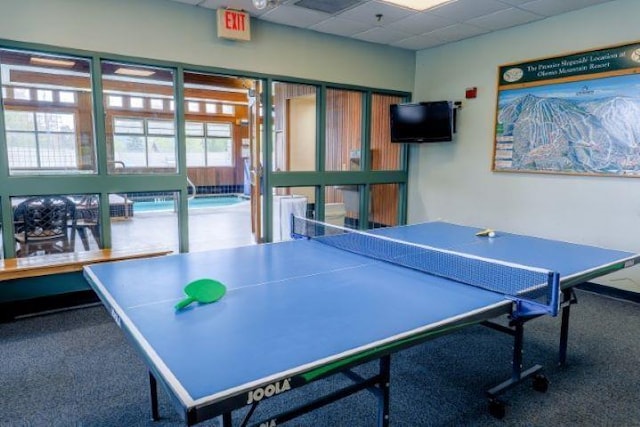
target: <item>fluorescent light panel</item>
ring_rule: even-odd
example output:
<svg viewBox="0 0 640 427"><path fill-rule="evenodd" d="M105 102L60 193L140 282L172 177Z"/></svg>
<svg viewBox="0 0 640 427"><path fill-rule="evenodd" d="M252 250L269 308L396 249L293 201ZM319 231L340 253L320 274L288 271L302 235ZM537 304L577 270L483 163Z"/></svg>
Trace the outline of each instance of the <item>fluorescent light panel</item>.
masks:
<svg viewBox="0 0 640 427"><path fill-rule="evenodd" d="M116 75L117 74L131 76L143 77L147 77L152 75L155 74L155 71L141 69L137 69L127 68L122 67L115 70Z"/></svg>
<svg viewBox="0 0 640 427"><path fill-rule="evenodd" d="M75 65L75 61L51 58L39 57L30 57L30 63L38 65L45 65L63 67L70 68Z"/></svg>
<svg viewBox="0 0 640 427"><path fill-rule="evenodd" d="M415 10L422 11L438 6L458 0L383 0L384 2Z"/></svg>

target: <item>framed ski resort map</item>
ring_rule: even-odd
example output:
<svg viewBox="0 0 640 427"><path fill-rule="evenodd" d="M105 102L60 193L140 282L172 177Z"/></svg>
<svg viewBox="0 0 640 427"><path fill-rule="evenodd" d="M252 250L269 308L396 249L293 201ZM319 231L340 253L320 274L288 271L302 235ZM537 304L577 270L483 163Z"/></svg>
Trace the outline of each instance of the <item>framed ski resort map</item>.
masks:
<svg viewBox="0 0 640 427"><path fill-rule="evenodd" d="M509 65L499 67L493 171L527 172L640 177L640 43Z"/></svg>

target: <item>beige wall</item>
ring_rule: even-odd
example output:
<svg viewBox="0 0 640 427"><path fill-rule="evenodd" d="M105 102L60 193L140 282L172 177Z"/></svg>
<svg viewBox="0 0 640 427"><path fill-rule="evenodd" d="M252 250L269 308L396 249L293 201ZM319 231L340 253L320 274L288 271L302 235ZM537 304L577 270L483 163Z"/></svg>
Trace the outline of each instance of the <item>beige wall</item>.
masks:
<svg viewBox="0 0 640 427"><path fill-rule="evenodd" d="M640 16L640 3L636 0L618 0L556 17L441 47L422 51L417 54L414 100L463 99L466 87L478 86L478 99L465 100L458 121L458 133L455 142L411 147L409 221L413 222L443 218L451 221L632 251L640 253L640 178L593 177L500 173L491 172L497 85L497 67L503 64L559 55L640 40L636 16ZM636 268L619 273L610 284L640 291L640 269Z"/></svg>
<svg viewBox="0 0 640 427"><path fill-rule="evenodd" d="M415 52L336 37L252 19L252 42L236 42L216 38L216 11L167 0L0 0L0 38L147 58L159 59L248 71L397 90L410 91L413 87L415 64Z"/></svg>

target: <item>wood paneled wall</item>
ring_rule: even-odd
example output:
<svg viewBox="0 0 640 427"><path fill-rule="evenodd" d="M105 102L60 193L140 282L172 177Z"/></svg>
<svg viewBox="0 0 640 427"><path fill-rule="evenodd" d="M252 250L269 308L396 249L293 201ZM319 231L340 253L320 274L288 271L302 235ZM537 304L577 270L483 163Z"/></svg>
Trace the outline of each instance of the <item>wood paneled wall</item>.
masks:
<svg viewBox="0 0 640 427"><path fill-rule="evenodd" d="M373 94L372 98L371 141L372 158L371 165L372 170L400 170L400 156L402 145L391 143L390 134L390 105L403 102L403 98L396 96ZM396 225L399 200L399 188L397 184L372 185L371 192L371 210L370 221L378 224L391 225Z"/></svg>
<svg viewBox="0 0 640 427"><path fill-rule="evenodd" d="M325 148L326 152L325 169L331 171L361 170L359 159L355 160L350 158L350 152L361 149L362 139L362 92L334 89L328 89L326 97L326 109Z"/></svg>

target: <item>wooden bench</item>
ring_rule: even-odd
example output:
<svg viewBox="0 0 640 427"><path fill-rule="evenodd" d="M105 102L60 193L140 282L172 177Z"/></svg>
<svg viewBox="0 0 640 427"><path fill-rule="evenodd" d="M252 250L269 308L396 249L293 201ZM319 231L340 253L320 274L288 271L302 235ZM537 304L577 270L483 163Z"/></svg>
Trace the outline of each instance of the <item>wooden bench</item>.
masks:
<svg viewBox="0 0 640 427"><path fill-rule="evenodd" d="M0 260L0 281L10 280L81 271L85 265L96 263L141 258L161 256L166 255L172 252L171 250L159 249L103 249L97 250L39 256L20 258L12 258Z"/></svg>

